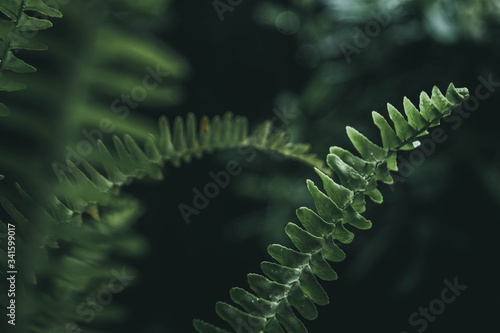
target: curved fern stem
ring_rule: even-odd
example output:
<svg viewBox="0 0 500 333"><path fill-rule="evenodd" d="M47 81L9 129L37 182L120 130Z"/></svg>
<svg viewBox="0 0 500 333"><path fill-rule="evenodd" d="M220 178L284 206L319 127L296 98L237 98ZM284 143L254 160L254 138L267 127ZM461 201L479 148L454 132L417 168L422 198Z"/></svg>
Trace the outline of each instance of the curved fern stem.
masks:
<svg viewBox="0 0 500 333"><path fill-rule="evenodd" d="M98 141L98 154L93 158L100 163L106 174L107 182L100 181L102 191L109 191L109 186L121 186L129 182L134 178L141 178L147 175L159 180L163 178L161 170L166 162L178 168L183 162L188 163L194 158L200 158L205 154L217 150L248 147L268 152L273 152L317 168L326 173L331 173L325 165L315 154L310 153L310 146L306 144L296 144L290 142L290 136L281 130L273 132L271 122L266 122L258 127L249 135L248 120L244 117L233 117L232 113L227 113L222 117L216 116L210 121L204 117L199 129L194 114L188 114L185 121L180 117L176 117L172 125L166 117L161 117L159 121L159 134L155 136L151 134L146 141L142 150L137 143L130 135L124 135L123 140L116 136L113 137L113 144L116 152L116 156L110 153L103 142ZM53 168L60 181L67 183L67 175L82 178L82 171L69 161L67 167L58 163L53 163ZM84 162L83 168L96 184L104 177ZM69 184L73 189L75 184Z"/></svg>
<svg viewBox="0 0 500 333"><path fill-rule="evenodd" d="M326 193L322 192L311 180L307 180L307 186L315 202L316 212L306 207L299 208L296 213L305 230L292 222L287 225L285 231L299 251L275 244L269 246L268 252L278 263L263 261L260 266L267 277L256 274L248 274L248 282L255 295L240 288L232 288L230 297L241 309L220 301L216 306L216 312L223 319L237 332L292 333L306 333L307 329L292 309L293 308L305 319L314 320L318 314L315 304L324 305L329 304L329 298L317 279L329 281L337 279L337 274L327 261L338 262L345 259L345 253L340 249L340 245L352 242L354 234L345 227L349 225L358 229L368 229L373 225L360 214L365 210L365 195L377 203L381 203L383 199L376 182L394 183L389 171L397 171L396 155L399 150L410 150L417 147L417 138L426 134L428 129L439 124L440 120L448 115L468 97L468 90L464 88L456 88L451 83L444 97L437 87L433 88L431 98L424 91L420 96L420 111L405 97L404 101L404 109L407 119L394 107L388 103L389 116L394 125L394 129L381 114L373 112L374 122L380 130L383 144L381 148L353 128L347 126L347 134L361 157L356 156L348 151L338 147L331 147L326 160L339 182L317 169ZM223 333L228 331L196 319L193 325L199 333Z"/></svg>
<svg viewBox="0 0 500 333"><path fill-rule="evenodd" d="M197 133L196 117L192 114L188 114L185 124L179 116L174 121L172 130L165 116L160 119L159 150L165 160L178 167L182 161L190 161L192 156L199 158L206 152L210 153L215 149L225 149L239 147L249 147L268 152L273 152L323 170L327 170L324 163L313 154L309 153L311 145L305 144L295 144L290 142L290 135L282 131L273 131L272 123L268 121L259 126L248 136L248 120L244 117L233 117L232 113L227 113L221 117L215 116L210 122L207 117L203 117L200 129Z"/></svg>
<svg viewBox="0 0 500 333"><path fill-rule="evenodd" d="M55 195L61 197L71 211L81 214L86 211L91 204L107 203L114 192L122 186L129 183L136 178L141 178L147 175L157 180L163 179L162 170L165 163L169 163L177 167L183 162L189 162L194 158L200 158L205 154L218 150L239 147L249 147L264 151L274 152L292 159L297 160L321 170L326 174L331 174L323 162L314 154L309 153L310 146L306 144L296 144L290 142L290 136L282 131L272 132L271 122L266 122L255 129L251 135L248 134L248 120L244 117L234 117L231 113L227 113L222 117L216 116L210 121L204 117L199 130L193 113L188 115L185 121L179 117L175 118L172 127L166 117L161 117L159 121L159 136L150 135L142 150L135 140L129 135L125 135L123 140L116 136L112 137L116 155L111 154L105 144L99 140L97 159L101 165L100 169L105 171L106 177L90 164L84 161L80 167L67 160L67 166L53 162L53 169L61 183Z"/></svg>
<svg viewBox="0 0 500 333"><path fill-rule="evenodd" d="M248 120L244 117L233 117L232 113L226 113L223 117L215 116L210 122L207 117L203 117L199 132L197 133L196 117L192 114L188 114L185 125L180 117L175 118L173 129L169 129L168 120L164 117L160 119L160 126L159 149L165 160L171 162L174 166L179 166L182 160L189 162L192 156L199 158L206 152L211 152L215 149L221 149L251 147L266 152L273 152L291 159L297 160L310 166L319 168L325 172L329 172L324 163L314 154L309 153L311 145L305 144L295 144L290 142L290 135L283 131L273 131L272 123L268 121L259 126L248 136Z"/></svg>

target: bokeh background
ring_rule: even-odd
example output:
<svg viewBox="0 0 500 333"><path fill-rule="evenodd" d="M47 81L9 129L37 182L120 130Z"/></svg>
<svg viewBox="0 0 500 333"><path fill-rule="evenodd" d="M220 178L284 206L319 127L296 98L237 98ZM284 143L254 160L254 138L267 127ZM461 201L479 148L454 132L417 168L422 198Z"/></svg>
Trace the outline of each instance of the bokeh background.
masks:
<svg viewBox="0 0 500 333"><path fill-rule="evenodd" d="M351 125L376 141L378 133L370 118L373 109L385 115L387 101L401 110L404 95L417 103L420 90L430 92L434 84L444 90L450 81L475 93L480 76L500 83L500 0L432 0L420 1L330 0L244 1L219 16L212 1L151 0L137 1L72 1L60 7L64 17L36 37L50 47L46 52L23 52L23 58L37 67L38 73L21 77L29 86L25 91L0 95L14 112L0 122L0 171L9 180L27 183L38 173L51 177L51 162L64 160L66 145L75 146L83 137L80 131L94 129L102 118L112 118L118 135L129 133L140 142L156 130L158 116L215 115L229 111L247 117L253 126L276 116L276 108L289 116L283 125L296 142L307 142L321 158L332 145L352 149L344 130ZM457 332L484 331L494 323L500 307L500 293L497 285L500 185L498 135L500 92L500 87L460 124L443 122L442 126L448 139L393 190L382 184L383 205L369 204L365 216L374 222L372 230L357 232L353 243L344 247L348 259L334 266L340 280L323 284L331 299L331 305L320 308L319 318L307 324L310 332L417 332L407 321L411 314L440 296L444 279L457 280L469 288L426 328L425 332ZM167 165L163 183L142 180L123 190L139 199L143 212L132 228L147 240L148 250L142 257L121 259L139 272L135 284L117 296L99 317L119 306L127 313L118 322L94 321L91 327L104 332L193 332L193 317L219 324L213 307L218 300L229 301L229 288L236 286L247 288L246 273L260 271L259 262L270 259L265 249L269 243L291 244L284 233L285 223L298 221L293 212L300 206L314 206L305 186L306 179L319 180L311 167L261 152L251 163L237 151L224 151L176 168ZM240 162L244 170L187 225L177 207L181 203L191 204L194 188L200 189L211 180L209 173L223 170L231 158ZM142 82L146 66L159 67L171 75L123 119L111 110L111 103ZM388 24L347 60L341 46L355 46L356 29L365 30L375 15L397 9L398 14L390 14ZM1 189L8 196L9 186Z"/></svg>

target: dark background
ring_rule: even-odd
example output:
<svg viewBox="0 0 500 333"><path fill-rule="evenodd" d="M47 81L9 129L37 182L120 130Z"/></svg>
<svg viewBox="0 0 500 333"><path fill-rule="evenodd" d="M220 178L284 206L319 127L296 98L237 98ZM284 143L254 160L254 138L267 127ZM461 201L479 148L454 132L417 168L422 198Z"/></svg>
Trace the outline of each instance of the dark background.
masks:
<svg viewBox="0 0 500 333"><path fill-rule="evenodd" d="M499 28L500 10L496 1L407 1L397 15L348 63L340 51L341 42L352 44L356 26L362 29L373 19L369 11L385 11L391 2L306 1L254 2L244 1L220 21L211 1L195 3L177 0L155 12L116 5L113 1L97 2L83 16L81 5L69 4L64 18L41 36L52 48L44 55L25 55L37 62L40 76L51 76L61 88L77 76L77 64L85 63L83 71L99 62L100 48L89 48L98 32L112 26L128 36L154 38L154 43L176 51L172 65L190 64L166 82L174 91L175 98L164 95L157 104L146 101L126 121L137 129L136 138L153 128L158 115L184 116L188 113L211 116L229 111L248 117L252 126L275 116L273 108L290 110L293 115L286 127L295 142L308 142L322 159L333 144L353 151L345 133L345 126L355 127L374 141L380 142L370 114L373 109L386 116L387 101L401 110L403 95L417 104L420 91L429 92L435 84L443 91L450 82L475 94L479 76L500 82L500 49ZM458 281L469 288L426 328L425 332L457 332L484 331L493 326L500 306L500 295L497 283L497 231L500 190L498 131L500 91L496 91L455 130L454 123L442 122L448 139L393 191L386 185L380 185L385 200L381 206L370 202L364 215L374 223L371 230L357 232L353 243L343 246L348 259L332 266L339 275L339 281L323 283L332 303L319 309L319 319L306 324L310 332L363 332L367 331L418 332L408 321L409 316L441 295L445 279ZM148 239L149 253L143 257L125 261L139 272L136 284L117 296L112 305L123 304L129 313L120 322L101 326L109 332L192 332L193 317L224 325L214 314L215 301L230 301L228 291L232 286L247 288L246 273L260 273L259 262L271 259L265 250L269 243L290 244L283 230L287 221L298 223L293 211L300 206L314 207L305 185L306 178L320 182L311 167L261 152L251 163L235 151L224 151L176 168L166 166L164 182L139 181L124 190L140 199L144 212L133 228ZM91 128L92 122L70 107L84 93L89 104L103 104L102 113L121 90L110 87L116 83L98 87L84 73L75 83L73 95L60 93L61 99L51 98L58 107L39 116L53 131L44 142L31 145L41 165L63 151L56 141L77 142L79 129ZM208 173L223 170L231 158L240 162L244 170L187 226L177 207L182 202L191 205L194 188L201 188L211 180ZM144 63L137 59L130 65L123 59L96 64L136 74L137 81L142 78ZM289 19L278 24L275 17L284 11ZM22 131L18 136L32 143L37 140ZM298 30L290 16L301 22ZM23 95L14 95L11 99L21 101ZM60 150L45 148L50 142ZM2 135L15 131L4 127ZM125 125L116 134L128 131ZM70 101L62 106L61 98Z"/></svg>

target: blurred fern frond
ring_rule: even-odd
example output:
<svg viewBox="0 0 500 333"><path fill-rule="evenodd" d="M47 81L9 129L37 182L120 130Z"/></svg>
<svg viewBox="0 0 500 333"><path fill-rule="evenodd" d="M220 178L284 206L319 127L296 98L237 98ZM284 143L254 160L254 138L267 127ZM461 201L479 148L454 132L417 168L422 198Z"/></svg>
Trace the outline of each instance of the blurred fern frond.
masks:
<svg viewBox="0 0 500 333"><path fill-rule="evenodd" d="M62 14L57 10L48 6L41 0L9 0L0 2L0 14L4 14L0 18L0 91L6 91L10 92L25 89L26 85L18 82L9 77L5 72L9 71L17 73L30 73L36 71L35 67L28 64L16 56L17 50L46 50L47 46L34 39L38 31L52 27L52 23L41 16L61 18ZM0 116L8 114L8 108L2 103L0 103ZM34 15L29 15L28 12L34 12Z"/></svg>
<svg viewBox="0 0 500 333"><path fill-rule="evenodd" d="M23 142L23 146L0 145L0 153L3 157L0 161L2 173L12 179L22 179L32 173L33 169L48 170L53 160L60 160L67 146L73 146L81 140L83 131L98 128L103 118L112 121L114 135L128 134L137 139L144 140L155 130L154 122L135 110L139 107L147 113L164 112L165 107L178 104L184 97L181 82L190 74L190 66L186 60L170 47L153 35L155 30L165 13L159 9L165 9L170 2L166 0L147 1L158 11L148 7L139 17L131 17L125 21L114 16L117 11L132 11L137 5L132 2L90 0L83 2L69 2L63 6L64 16L57 28L37 37L41 42L50 43L50 48L47 52L30 54L32 61L45 64L37 74L25 77L28 89L11 94L3 95L2 102L8 105L16 105L16 112L0 123L0 137L3 142ZM127 97L142 87L145 78L151 71L159 77L151 82L145 99L127 101ZM151 23L145 31L135 31L137 20L147 20Z"/></svg>

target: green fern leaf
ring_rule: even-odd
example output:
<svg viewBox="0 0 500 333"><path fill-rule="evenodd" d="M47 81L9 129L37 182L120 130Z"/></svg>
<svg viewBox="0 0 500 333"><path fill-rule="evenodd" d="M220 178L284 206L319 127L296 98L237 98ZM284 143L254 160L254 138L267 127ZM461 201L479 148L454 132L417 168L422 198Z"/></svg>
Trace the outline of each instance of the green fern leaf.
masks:
<svg viewBox="0 0 500 333"><path fill-rule="evenodd" d="M295 314L292 307L304 318L311 320L317 317L317 311L314 303L325 306L330 300L316 277L328 281L337 279L337 275L326 261L338 262L345 259L345 254L340 248L336 241L345 244L350 243L355 235L345 227L350 225L358 229L370 229L372 224L360 214L365 208L365 196L369 196L374 202L381 203L383 199L376 182L393 183L389 171L397 170L396 162L396 152L403 149L414 149L413 142L418 137L426 133L430 127L435 125L468 97L468 92L465 88L457 89L451 84L445 96L434 87L431 99L426 93L421 93L420 112L405 97L404 106L408 121L392 105L388 106L389 115L394 124L394 130L382 116L374 111L373 120L381 132L383 148L378 146L353 128L347 127L347 134L361 157L358 157L340 147L332 147L327 157L327 163L334 172L340 181L340 185L323 172L316 170L323 183L326 195L310 180L306 181L308 188L314 200L317 212L303 206L297 210L297 216L306 230L293 223L286 224L285 231L296 247L298 251L274 244L268 247L268 252L279 264L264 261L260 266L268 278L255 274L248 274L248 281L256 296L237 288L237 296L232 299L249 313L257 313L259 317L258 325L253 327L248 325L250 317L243 316L242 311L231 308L234 318L228 310L222 317L239 333L244 327L249 332L308 332L305 327ZM214 326L195 324L196 330L201 333L218 332ZM262 304L265 311L259 311L247 303ZM258 137L263 141L267 134L258 133ZM267 325L261 321L267 320Z"/></svg>

